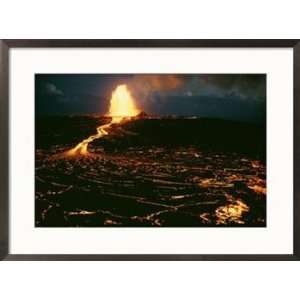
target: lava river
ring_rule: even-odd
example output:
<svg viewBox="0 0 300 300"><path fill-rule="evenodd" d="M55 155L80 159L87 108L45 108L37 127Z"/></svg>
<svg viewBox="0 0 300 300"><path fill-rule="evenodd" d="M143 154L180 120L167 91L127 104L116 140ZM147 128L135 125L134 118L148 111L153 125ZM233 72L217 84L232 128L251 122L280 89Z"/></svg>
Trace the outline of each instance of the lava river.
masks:
<svg viewBox="0 0 300 300"><path fill-rule="evenodd" d="M113 119L109 123L102 125L97 128L97 133L88 137L79 143L73 148L66 152L66 156L89 155L88 147L89 143L104 136L109 134L109 128L114 124L122 122L120 121L125 121L128 117L132 117L136 116L140 111L136 107L134 99L131 94L126 85L124 84L119 86L113 91L110 103L110 107L108 116L109 116Z"/></svg>

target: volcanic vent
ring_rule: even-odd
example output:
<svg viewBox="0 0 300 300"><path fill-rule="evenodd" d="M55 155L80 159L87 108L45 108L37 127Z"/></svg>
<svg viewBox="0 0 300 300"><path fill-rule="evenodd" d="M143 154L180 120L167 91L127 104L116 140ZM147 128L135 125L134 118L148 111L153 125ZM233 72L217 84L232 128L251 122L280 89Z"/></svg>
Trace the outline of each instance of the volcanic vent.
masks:
<svg viewBox="0 0 300 300"><path fill-rule="evenodd" d="M89 143L104 136L109 134L109 129L113 124L123 122L127 120L131 117L137 116L141 111L136 107L134 98L132 96L126 84L121 84L123 85L118 85L116 89L112 93L110 103L110 107L108 115L112 118L110 122L101 126L97 127L97 133L88 137L79 143L65 154L68 156L85 155L89 155L88 148Z"/></svg>

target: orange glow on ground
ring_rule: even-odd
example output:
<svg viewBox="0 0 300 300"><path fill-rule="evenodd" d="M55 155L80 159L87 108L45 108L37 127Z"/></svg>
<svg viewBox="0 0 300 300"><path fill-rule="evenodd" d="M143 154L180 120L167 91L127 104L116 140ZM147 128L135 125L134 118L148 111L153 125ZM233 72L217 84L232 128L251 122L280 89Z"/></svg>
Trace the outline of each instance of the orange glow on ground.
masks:
<svg viewBox="0 0 300 300"><path fill-rule="evenodd" d="M247 212L249 212L249 208L245 203L240 200L242 199L239 199L233 203L227 204L229 205L222 206L216 209L215 213L217 218L216 224L220 225L221 224L228 224L233 223L240 224L244 224L244 222L242 219L242 215Z"/></svg>

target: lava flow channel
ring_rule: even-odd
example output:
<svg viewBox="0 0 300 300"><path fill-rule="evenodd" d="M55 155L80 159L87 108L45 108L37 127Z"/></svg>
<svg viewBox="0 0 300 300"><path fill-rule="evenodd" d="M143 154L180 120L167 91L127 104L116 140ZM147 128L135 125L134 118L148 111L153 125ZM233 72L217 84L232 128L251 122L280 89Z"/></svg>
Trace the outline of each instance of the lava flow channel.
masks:
<svg viewBox="0 0 300 300"><path fill-rule="evenodd" d="M97 128L97 134L92 135L76 145L76 146L65 153L69 156L82 155L87 155L89 154L88 150L88 146L91 142L104 136L109 134L108 129L114 124L119 123L129 117L133 117L137 115L140 111L136 108L135 102L130 92L125 84L119 86L113 91L110 103L110 107L108 116L109 116L113 119L109 123L102 125Z"/></svg>

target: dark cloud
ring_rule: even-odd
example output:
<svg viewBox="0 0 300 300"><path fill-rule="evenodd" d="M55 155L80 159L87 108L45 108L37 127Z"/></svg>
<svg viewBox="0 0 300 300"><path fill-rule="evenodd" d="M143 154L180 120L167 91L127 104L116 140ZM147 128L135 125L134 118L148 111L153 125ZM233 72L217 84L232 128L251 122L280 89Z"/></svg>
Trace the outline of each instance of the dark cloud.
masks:
<svg viewBox="0 0 300 300"><path fill-rule="evenodd" d="M59 89L52 83L45 83L45 92L49 95L59 96L63 96L64 95L63 91Z"/></svg>
<svg viewBox="0 0 300 300"><path fill-rule="evenodd" d="M183 115L211 116L223 118L252 120L261 120L265 119L266 95L266 74L261 74L37 74L35 87L36 95L36 112L43 114L91 113L95 112L105 114L108 110L112 91L120 84L127 84L130 91L136 100L138 107L146 112L164 115L170 114Z"/></svg>
<svg viewBox="0 0 300 300"><path fill-rule="evenodd" d="M140 100L141 99L142 103L153 100L153 94L159 93L161 97L166 99L170 96L176 95L189 96L214 96L220 98L233 97L242 99L265 100L266 94L266 78L265 74L158 74L140 74L138 75L134 75L127 83Z"/></svg>
<svg viewBox="0 0 300 300"><path fill-rule="evenodd" d="M234 96L242 98L252 98L256 99L261 100L265 99L266 95L266 75L264 74L217 74L211 75L207 74L209 75L204 75L199 79L204 81L208 85L215 87L219 93L221 93L226 96Z"/></svg>
<svg viewBox="0 0 300 300"><path fill-rule="evenodd" d="M155 91L166 91L175 90L181 88L184 84L186 80L187 79L183 76L170 74L162 74L158 75L154 74L143 74L139 75L134 75L129 82L129 85L133 87L136 90L138 90L142 92L147 93Z"/></svg>

